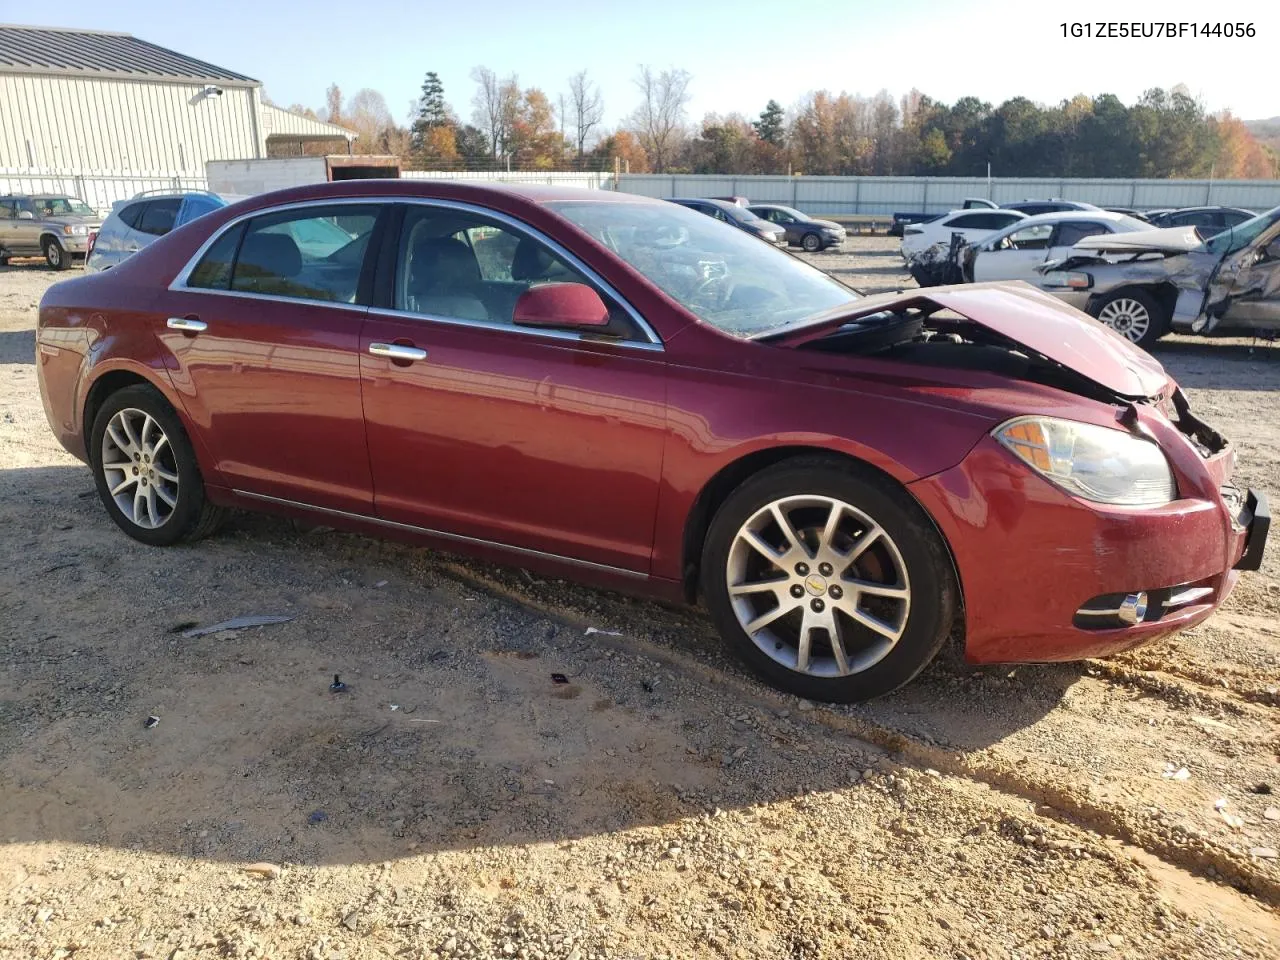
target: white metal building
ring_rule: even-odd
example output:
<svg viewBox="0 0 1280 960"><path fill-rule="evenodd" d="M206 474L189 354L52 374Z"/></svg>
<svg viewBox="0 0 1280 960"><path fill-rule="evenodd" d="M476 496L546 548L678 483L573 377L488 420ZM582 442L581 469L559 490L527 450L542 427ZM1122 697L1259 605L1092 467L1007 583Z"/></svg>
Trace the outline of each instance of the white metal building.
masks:
<svg viewBox="0 0 1280 960"><path fill-rule="evenodd" d="M206 160L265 158L274 144L329 140L336 151L346 152L356 135L339 127L296 115L262 102L259 81L121 33L0 24L0 175L86 176L100 173L204 177Z"/></svg>

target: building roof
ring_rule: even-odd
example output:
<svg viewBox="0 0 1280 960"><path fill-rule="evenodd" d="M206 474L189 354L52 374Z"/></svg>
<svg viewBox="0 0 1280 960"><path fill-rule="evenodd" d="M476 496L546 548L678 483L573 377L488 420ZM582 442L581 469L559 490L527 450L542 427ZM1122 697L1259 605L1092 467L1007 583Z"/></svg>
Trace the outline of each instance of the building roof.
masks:
<svg viewBox="0 0 1280 960"><path fill-rule="evenodd" d="M259 86L257 80L122 33L61 28L0 24L0 73L19 74L41 74L70 77L199 82L244 86Z"/></svg>
<svg viewBox="0 0 1280 960"><path fill-rule="evenodd" d="M344 139L349 142L359 138L356 133L345 128L288 111L263 102L261 109L264 133L268 138L277 137L284 140L306 141Z"/></svg>

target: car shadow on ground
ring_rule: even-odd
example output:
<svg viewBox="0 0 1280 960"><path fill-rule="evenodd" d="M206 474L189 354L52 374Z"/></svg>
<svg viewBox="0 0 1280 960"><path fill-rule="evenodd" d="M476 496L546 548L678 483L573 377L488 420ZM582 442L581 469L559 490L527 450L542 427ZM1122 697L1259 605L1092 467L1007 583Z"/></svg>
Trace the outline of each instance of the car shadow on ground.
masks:
<svg viewBox="0 0 1280 960"><path fill-rule="evenodd" d="M35 330L21 330L19 331L0 331L0 364L30 364L34 362L35 348Z"/></svg>
<svg viewBox="0 0 1280 960"><path fill-rule="evenodd" d="M6 581L0 590L0 835L10 842L70 841L221 860L314 863L374 862L434 850L546 842L673 822L714 809L743 808L849 786L882 751L754 682L729 661L701 615L405 547L259 516L238 515L219 536L193 545L157 551L126 538L106 517L85 467L0 470L0 528L4 528ZM903 691L862 707L834 711L962 751L981 749L1045 718L1081 673L1079 666L964 672L942 660ZM286 624L188 637L184 631L248 613L293 616ZM599 623L622 637L586 633L583 622ZM337 673L345 689L330 691Z"/></svg>

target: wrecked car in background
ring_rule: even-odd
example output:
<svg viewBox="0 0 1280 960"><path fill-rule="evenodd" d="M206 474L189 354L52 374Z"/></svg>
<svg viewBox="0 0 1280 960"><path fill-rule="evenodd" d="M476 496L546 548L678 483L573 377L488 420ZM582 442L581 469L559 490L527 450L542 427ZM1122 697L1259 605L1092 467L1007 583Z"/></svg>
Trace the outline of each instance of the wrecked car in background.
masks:
<svg viewBox="0 0 1280 960"><path fill-rule="evenodd" d="M1169 331L1207 335L1226 333L1273 336L1280 331L1280 210L1280 206L1203 241L1194 228L1183 227L1134 233L1101 235L1080 240L1069 257L1042 266L1043 289L1089 313L1139 346L1147 347Z"/></svg>

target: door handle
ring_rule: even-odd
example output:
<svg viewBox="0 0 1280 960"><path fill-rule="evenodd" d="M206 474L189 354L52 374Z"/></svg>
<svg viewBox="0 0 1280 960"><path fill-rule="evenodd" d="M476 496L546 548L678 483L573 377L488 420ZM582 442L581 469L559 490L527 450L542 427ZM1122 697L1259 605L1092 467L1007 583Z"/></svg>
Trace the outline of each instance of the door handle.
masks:
<svg viewBox="0 0 1280 960"><path fill-rule="evenodd" d="M372 342L368 348L369 353L378 356L386 357L396 360L414 361L419 360L425 360L428 356L427 350L415 347L392 343Z"/></svg>
<svg viewBox="0 0 1280 960"><path fill-rule="evenodd" d="M180 330L190 332L200 332L207 330L207 323L194 318L179 318L171 317L167 319L166 324L169 329Z"/></svg>

